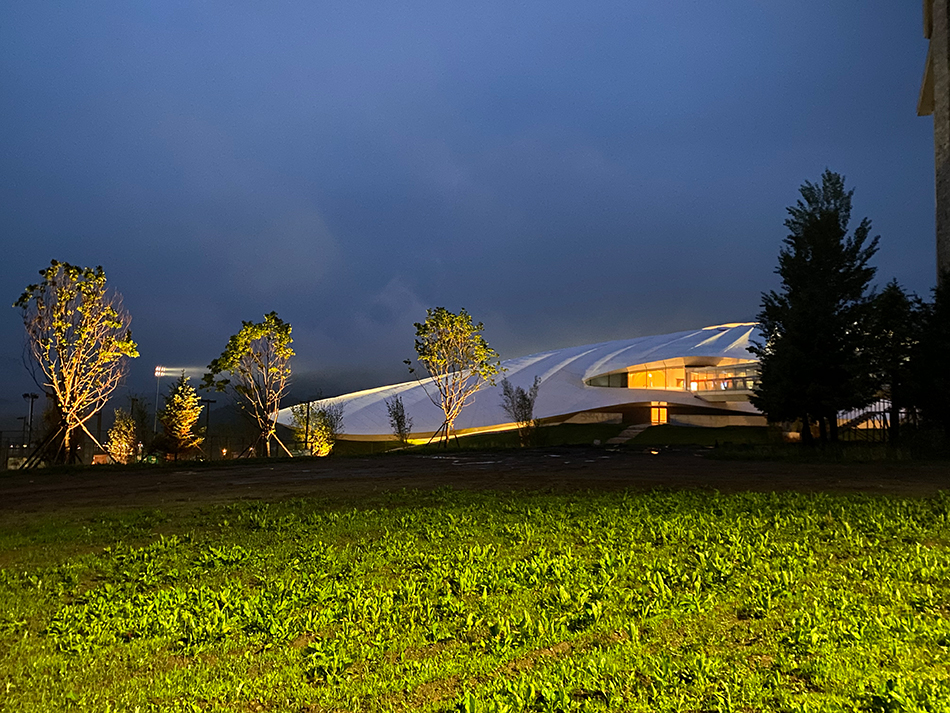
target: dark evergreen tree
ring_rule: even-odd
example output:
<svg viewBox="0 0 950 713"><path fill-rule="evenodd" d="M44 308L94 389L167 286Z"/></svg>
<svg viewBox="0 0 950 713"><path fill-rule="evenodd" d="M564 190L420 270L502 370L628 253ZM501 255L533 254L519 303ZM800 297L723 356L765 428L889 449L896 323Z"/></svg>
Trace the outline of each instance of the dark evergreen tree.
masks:
<svg viewBox="0 0 950 713"><path fill-rule="evenodd" d="M950 371L947 367L947 361L950 354L950 272L945 272L934 291L932 303L924 305L920 340L914 352L912 364L915 402L920 406L925 425L940 428L948 442L950 441Z"/></svg>
<svg viewBox="0 0 950 713"><path fill-rule="evenodd" d="M878 237L870 238L870 221L865 217L849 236L853 190L845 190L843 177L826 169L819 185L806 181L800 189L801 199L788 209L789 218L784 223L790 231L779 254L777 273L781 278L781 289L763 294L762 309L757 318L766 339L749 349L760 361L761 375L751 401L773 421L801 419L803 441L811 442L811 423L817 423L822 440L837 440L837 412L865 406L874 396L874 382L871 373L871 356L865 345L869 307L868 287L876 269L868 264L877 249Z"/></svg>
<svg viewBox="0 0 950 713"><path fill-rule="evenodd" d="M922 336L925 308L918 296L904 292L896 280L892 280L874 299L871 308L869 324L868 341L873 361L873 370L882 396L890 400L889 427L888 439L892 444L899 440L901 411L906 409L913 412L917 401L913 368L913 358Z"/></svg>

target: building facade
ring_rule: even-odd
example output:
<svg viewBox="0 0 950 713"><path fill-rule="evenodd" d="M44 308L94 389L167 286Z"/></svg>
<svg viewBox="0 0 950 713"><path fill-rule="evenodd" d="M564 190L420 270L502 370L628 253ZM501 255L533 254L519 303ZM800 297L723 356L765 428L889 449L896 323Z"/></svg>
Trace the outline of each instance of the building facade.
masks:
<svg viewBox="0 0 950 713"><path fill-rule="evenodd" d="M704 426L765 425L765 418L748 401L758 376L757 364L748 350L752 340L760 337L755 323L734 323L665 335L629 339L555 350L504 361L505 375L513 386L529 390L536 377L541 380L534 415L545 424L609 421L630 424L669 424ZM407 414L413 418L413 438L427 438L440 429L444 418L440 409L430 400L427 392L434 393L428 378L357 392L325 400L343 408L343 438L358 440L387 440L392 438L386 402L399 394ZM516 427L501 407L501 388L484 386L464 409L455 424L457 434L506 430ZM280 411L279 422L292 425L290 408Z"/></svg>

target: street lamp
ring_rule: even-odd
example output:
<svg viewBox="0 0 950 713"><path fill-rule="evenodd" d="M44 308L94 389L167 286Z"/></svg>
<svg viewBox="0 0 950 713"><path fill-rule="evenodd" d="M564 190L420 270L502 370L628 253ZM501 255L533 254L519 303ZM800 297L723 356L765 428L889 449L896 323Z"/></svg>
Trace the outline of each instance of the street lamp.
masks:
<svg viewBox="0 0 950 713"><path fill-rule="evenodd" d="M32 444L32 431L34 408L34 401L39 398L38 394L30 392L22 395L25 400L29 400L29 420L28 424L29 430L29 434L27 442L28 446Z"/></svg>

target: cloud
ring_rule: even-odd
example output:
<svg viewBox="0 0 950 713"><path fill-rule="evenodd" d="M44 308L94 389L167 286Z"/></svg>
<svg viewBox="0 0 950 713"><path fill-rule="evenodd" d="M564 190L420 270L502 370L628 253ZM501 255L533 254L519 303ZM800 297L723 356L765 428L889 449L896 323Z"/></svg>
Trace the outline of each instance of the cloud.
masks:
<svg viewBox="0 0 950 713"><path fill-rule="evenodd" d="M240 285L242 291L252 291L263 294L284 293L297 290L306 292L330 275L339 260L340 250L337 241L328 228L322 216L317 210L302 208L294 212L283 215L257 234L249 234L237 237L226 248L225 262L232 280Z"/></svg>

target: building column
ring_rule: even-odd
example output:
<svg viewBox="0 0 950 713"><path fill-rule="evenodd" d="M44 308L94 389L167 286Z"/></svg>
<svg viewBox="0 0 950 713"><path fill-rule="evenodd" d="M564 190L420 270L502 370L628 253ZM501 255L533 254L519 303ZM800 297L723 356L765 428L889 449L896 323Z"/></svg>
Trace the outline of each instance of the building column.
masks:
<svg viewBox="0 0 950 713"><path fill-rule="evenodd" d="M930 42L918 108L918 114L923 116L932 114L934 123L936 256L938 276L945 271L950 271L950 40L950 0L923 0L924 35Z"/></svg>
<svg viewBox="0 0 950 713"><path fill-rule="evenodd" d="M931 37L931 55L933 64L934 96L934 130L937 266L938 274L950 269L950 41L950 0L933 0L933 31Z"/></svg>

